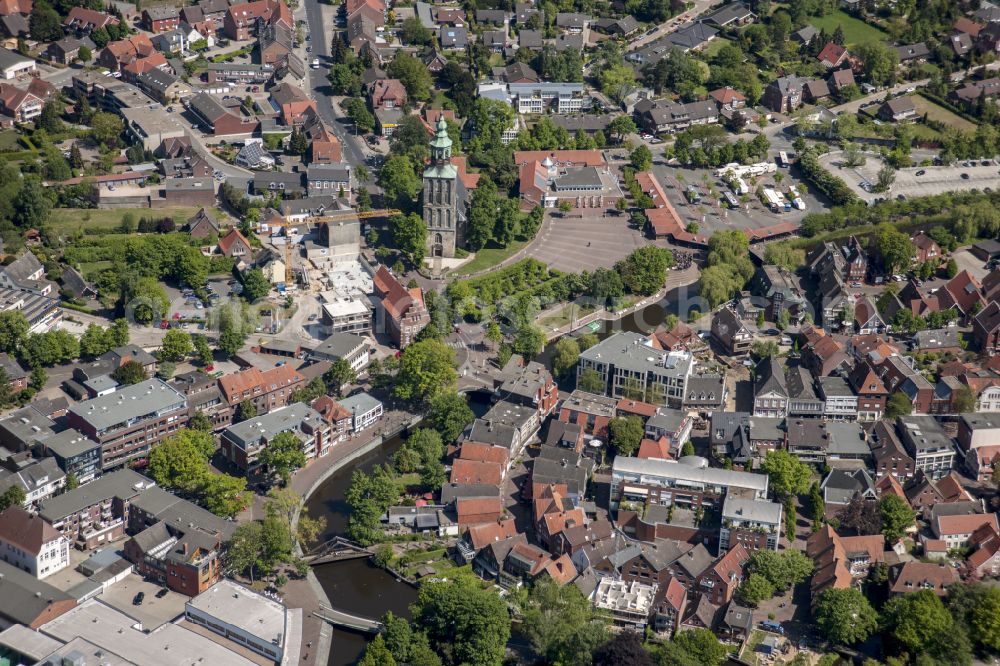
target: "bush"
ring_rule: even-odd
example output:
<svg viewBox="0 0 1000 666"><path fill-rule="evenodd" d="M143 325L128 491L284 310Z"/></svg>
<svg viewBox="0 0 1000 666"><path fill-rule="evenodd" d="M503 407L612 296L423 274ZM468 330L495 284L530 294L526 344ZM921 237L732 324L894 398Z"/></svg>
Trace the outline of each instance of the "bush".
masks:
<svg viewBox="0 0 1000 666"><path fill-rule="evenodd" d="M842 179L832 174L821 165L815 152L811 150L801 152L799 164L805 178L815 187L823 193L836 205L845 205L857 202L858 198Z"/></svg>

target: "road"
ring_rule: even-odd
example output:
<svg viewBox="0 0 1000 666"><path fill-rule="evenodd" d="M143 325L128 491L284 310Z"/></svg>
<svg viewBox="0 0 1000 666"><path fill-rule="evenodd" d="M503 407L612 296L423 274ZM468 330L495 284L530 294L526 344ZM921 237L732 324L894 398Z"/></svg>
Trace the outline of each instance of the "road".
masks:
<svg viewBox="0 0 1000 666"><path fill-rule="evenodd" d="M714 5L721 4L718 0L693 0L691 8L659 25L654 33L650 34L644 33L628 45L628 51L634 51L664 36L673 32L680 27L705 12Z"/></svg>
<svg viewBox="0 0 1000 666"><path fill-rule="evenodd" d="M838 106L831 107L830 111L839 114L845 112L851 112L856 113L863 106L869 103L884 100L887 94L893 95L905 92L909 88L917 88L925 86L930 83L930 79L924 79L922 80L905 82L898 84L890 89L880 91Z"/></svg>
<svg viewBox="0 0 1000 666"><path fill-rule="evenodd" d="M327 78L327 67L323 66L316 69L309 68L307 77L308 93L316 99L321 118L328 123L341 141L344 160L354 166L366 164L366 149L361 138L352 134L345 126L339 108L335 106ZM304 5L310 40L313 50L312 55L328 65L332 34L328 35L325 29L322 8L318 0L304 0Z"/></svg>

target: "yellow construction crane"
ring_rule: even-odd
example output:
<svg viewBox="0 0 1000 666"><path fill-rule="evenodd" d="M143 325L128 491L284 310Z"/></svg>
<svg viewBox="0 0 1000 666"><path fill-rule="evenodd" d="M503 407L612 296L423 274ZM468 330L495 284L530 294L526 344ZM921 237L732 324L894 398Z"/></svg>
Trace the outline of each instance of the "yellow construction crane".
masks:
<svg viewBox="0 0 1000 666"><path fill-rule="evenodd" d="M347 211L335 211L331 213L326 213L318 218L319 223L355 219L365 219L379 217L386 217L402 213L397 209L377 209L363 212Z"/></svg>
<svg viewBox="0 0 1000 666"><path fill-rule="evenodd" d="M290 247L291 245L290 238L286 237L286 241L284 246L285 276L286 289L289 289L294 286L294 273L292 265L292 260Z"/></svg>

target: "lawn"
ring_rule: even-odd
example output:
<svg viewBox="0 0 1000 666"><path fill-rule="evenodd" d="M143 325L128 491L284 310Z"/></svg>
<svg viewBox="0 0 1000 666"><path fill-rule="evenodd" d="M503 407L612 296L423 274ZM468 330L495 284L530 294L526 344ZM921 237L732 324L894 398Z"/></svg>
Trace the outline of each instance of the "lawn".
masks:
<svg viewBox="0 0 1000 666"><path fill-rule="evenodd" d="M710 42L701 52L709 58L711 58L718 54L721 49L728 44L733 43L729 40L724 38L717 37Z"/></svg>
<svg viewBox="0 0 1000 666"><path fill-rule="evenodd" d="M574 319L579 319L593 312L595 308L591 306L580 306L574 303L570 303L556 313L542 318L538 323L544 327L558 328L572 323Z"/></svg>
<svg viewBox="0 0 1000 666"><path fill-rule="evenodd" d="M8 151L17 150L19 146L18 143L18 133L14 130L8 130L6 131L0 132L0 151Z"/></svg>
<svg viewBox="0 0 1000 666"><path fill-rule="evenodd" d="M852 46L871 41L881 41L887 38L887 34L875 27L851 16L841 10L819 17L812 17L809 23L818 30L826 30L828 34L833 35L838 25L842 27L847 45Z"/></svg>
<svg viewBox="0 0 1000 666"><path fill-rule="evenodd" d="M912 95L910 98L913 102L919 115L922 116L926 114L929 119L941 123L959 131L968 132L975 132L977 128L975 124L961 117L949 110L927 99L920 95Z"/></svg>
<svg viewBox="0 0 1000 666"><path fill-rule="evenodd" d="M477 252L474 258L463 265L456 271L452 274L459 276L466 276L494 266L511 257L527 245L527 241L515 241L505 248L485 248Z"/></svg>
<svg viewBox="0 0 1000 666"><path fill-rule="evenodd" d="M125 208L105 210L101 209L89 209L55 208L51 211L48 222L51 227L61 232L69 232L85 228L99 228L111 230L119 226L122 218L126 213L132 213L136 220L142 217L153 217L157 218L172 217L178 229L198 211L199 207L168 207L155 209L145 208Z"/></svg>

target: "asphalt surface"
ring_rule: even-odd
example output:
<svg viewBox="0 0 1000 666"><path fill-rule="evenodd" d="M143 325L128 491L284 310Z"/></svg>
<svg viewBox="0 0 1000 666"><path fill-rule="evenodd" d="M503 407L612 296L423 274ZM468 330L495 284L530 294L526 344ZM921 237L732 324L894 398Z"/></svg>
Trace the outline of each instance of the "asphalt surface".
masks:
<svg viewBox="0 0 1000 666"><path fill-rule="evenodd" d="M305 0L304 5L312 49L312 56L320 58L321 66L316 69L309 68L307 76L308 92L315 97L320 116L330 125L342 143L344 160L354 166L366 164L366 155L362 139L354 135L345 125L345 121L335 111L334 101L327 78L328 67L330 63L330 46L332 34L325 30L322 9L318 0ZM367 185L371 191L371 182Z"/></svg>

